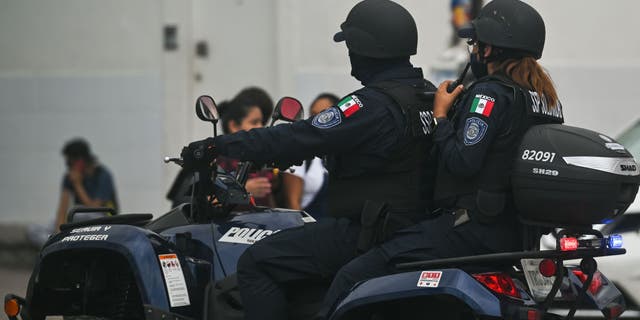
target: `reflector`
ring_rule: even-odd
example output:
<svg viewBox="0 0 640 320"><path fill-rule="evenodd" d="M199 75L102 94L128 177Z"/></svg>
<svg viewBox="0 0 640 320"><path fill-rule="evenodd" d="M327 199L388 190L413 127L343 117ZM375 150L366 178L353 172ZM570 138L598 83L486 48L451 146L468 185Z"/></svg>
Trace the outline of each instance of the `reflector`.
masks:
<svg viewBox="0 0 640 320"><path fill-rule="evenodd" d="M545 259L540 262L539 266L539 270L542 275L546 277L550 277L555 275L556 271L556 264L553 260L549 259Z"/></svg>
<svg viewBox="0 0 640 320"><path fill-rule="evenodd" d="M496 293L520 299L521 297L512 279L509 275L502 273L485 273L481 274L473 274L472 276L478 281L484 285L492 291Z"/></svg>
<svg viewBox="0 0 640 320"><path fill-rule="evenodd" d="M589 286L588 291L593 295L597 294L597 293L600 289L602 287L603 283L600 272L596 271L594 274L591 284ZM583 272L580 270L574 269L576 270L572 270L572 271L580 280L583 284L586 282L588 275Z"/></svg>
<svg viewBox="0 0 640 320"><path fill-rule="evenodd" d="M15 317L18 315L20 308L18 301L15 299L10 299L5 301L4 309L6 314L10 317Z"/></svg>

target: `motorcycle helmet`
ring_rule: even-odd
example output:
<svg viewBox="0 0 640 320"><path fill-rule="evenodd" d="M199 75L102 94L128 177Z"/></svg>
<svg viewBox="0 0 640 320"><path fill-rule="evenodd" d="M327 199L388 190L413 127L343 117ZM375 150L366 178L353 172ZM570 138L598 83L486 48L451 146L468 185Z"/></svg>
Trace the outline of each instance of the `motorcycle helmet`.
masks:
<svg viewBox="0 0 640 320"><path fill-rule="evenodd" d="M543 19L537 11L529 5L519 0L494 0L482 8L477 16L468 27L462 28L458 31L458 35L463 38L470 38L479 42L506 49L511 49L533 57L538 60L541 57L544 46L545 38L545 27Z"/></svg>
<svg viewBox="0 0 640 320"><path fill-rule="evenodd" d="M417 44L417 29L414 19L407 10L395 2L388 0L364 0L354 6L341 26L341 30L334 35L334 41L338 42L345 41L349 51L365 57L378 58L387 58L404 57L416 54Z"/></svg>

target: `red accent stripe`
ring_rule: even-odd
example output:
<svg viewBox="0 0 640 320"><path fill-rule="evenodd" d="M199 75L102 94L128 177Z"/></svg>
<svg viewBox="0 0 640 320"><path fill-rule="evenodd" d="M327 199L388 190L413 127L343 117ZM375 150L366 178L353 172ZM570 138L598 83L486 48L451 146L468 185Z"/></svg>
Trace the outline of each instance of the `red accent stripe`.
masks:
<svg viewBox="0 0 640 320"><path fill-rule="evenodd" d="M358 104L357 103L352 106L344 110L343 113L345 117L349 117L359 110L360 108Z"/></svg>
<svg viewBox="0 0 640 320"><path fill-rule="evenodd" d="M494 102L490 101L487 101L487 102L484 109L482 114L485 116L489 117L491 113L492 109L494 105Z"/></svg>

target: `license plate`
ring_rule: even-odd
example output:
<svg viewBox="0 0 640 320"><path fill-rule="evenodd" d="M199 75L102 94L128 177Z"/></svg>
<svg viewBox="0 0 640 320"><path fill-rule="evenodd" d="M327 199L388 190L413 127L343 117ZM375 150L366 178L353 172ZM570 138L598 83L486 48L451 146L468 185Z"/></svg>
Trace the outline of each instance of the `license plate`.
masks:
<svg viewBox="0 0 640 320"><path fill-rule="evenodd" d="M548 295L551 291L553 284L555 280L555 276L550 277L546 277L541 274L539 270L539 264L544 259L521 259L521 263L523 267L523 271L531 293L533 297L536 301L543 301ZM560 291L556 292L556 298L562 297Z"/></svg>

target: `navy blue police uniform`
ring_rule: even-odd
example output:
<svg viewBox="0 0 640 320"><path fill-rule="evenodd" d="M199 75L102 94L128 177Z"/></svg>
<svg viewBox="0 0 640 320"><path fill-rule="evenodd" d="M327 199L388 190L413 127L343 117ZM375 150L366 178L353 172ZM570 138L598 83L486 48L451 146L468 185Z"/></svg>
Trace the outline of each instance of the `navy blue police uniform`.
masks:
<svg viewBox="0 0 640 320"><path fill-rule="evenodd" d="M403 100L403 95L389 94L404 90L416 97L416 92L435 91L435 87L423 78L422 71L406 62L377 73L362 83L366 86L341 99L340 103L307 120L216 137L214 141L217 154L244 160L250 160L256 163L273 163L282 168L314 156L327 155L329 176L329 218L297 228L279 232L256 243L247 249L238 262L238 283L247 319L281 319L287 317L287 293L282 284L324 282L325 287L341 267L356 256L361 232L361 214L367 200L374 200L383 207L388 216L401 217L399 225L410 225L424 219L432 185L421 179L430 175L423 167L432 141L431 105L412 106L399 105L398 100ZM412 96L405 101L417 101Z"/></svg>
<svg viewBox="0 0 640 320"><path fill-rule="evenodd" d="M434 136L438 154L438 168L435 193L436 206L440 207L440 215L395 233L392 239L353 260L339 271L328 293L323 312L327 313L341 295L359 281L397 272L394 265L400 262L443 258L518 250L523 246L522 227L518 221L510 194L509 169L515 158L521 138L528 128L536 124L564 122L560 103L552 109L537 93L521 88L507 79L494 76L488 76L477 80L458 101L454 107L452 118L438 121Z"/></svg>

